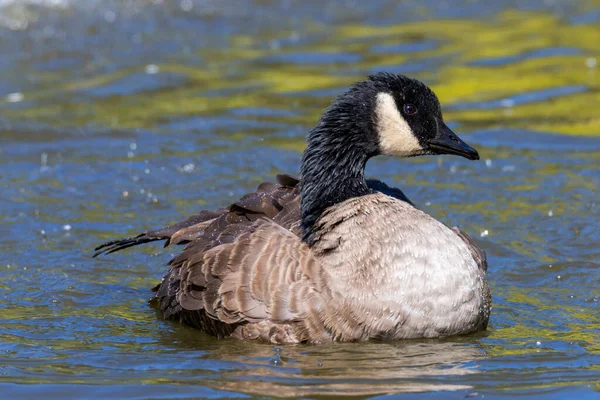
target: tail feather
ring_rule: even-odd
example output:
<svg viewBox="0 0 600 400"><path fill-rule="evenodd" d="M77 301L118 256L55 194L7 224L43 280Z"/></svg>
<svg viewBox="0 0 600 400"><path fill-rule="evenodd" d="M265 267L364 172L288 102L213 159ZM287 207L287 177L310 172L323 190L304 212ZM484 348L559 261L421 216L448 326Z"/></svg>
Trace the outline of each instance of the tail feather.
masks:
<svg viewBox="0 0 600 400"><path fill-rule="evenodd" d="M146 233L143 233L136 236L110 241L100 245L94 249L95 251L93 257L103 254L109 254L118 251L141 244L147 243L155 241L164 240L169 238L169 236L150 236Z"/></svg>
<svg viewBox="0 0 600 400"><path fill-rule="evenodd" d="M93 257L103 254L108 254L137 245L162 240L167 240L165 247L169 245L171 237L177 232L181 230L203 222L209 221L228 212L226 208L213 211L204 210L197 214L192 216L185 220L175 224L159 229L142 233L136 236L110 241L98 246L95 250Z"/></svg>
<svg viewBox="0 0 600 400"><path fill-rule="evenodd" d="M261 216L273 217L281 211L282 206L280 202L286 203L287 200L292 200L299 194L295 188L300 180L289 175L277 175L278 184L266 182L261 184L256 191L248 194L228 207L212 211L204 210L181 222L156 230L144 232L139 235L107 242L95 248L94 257L104 254L108 254L142 244L166 239L165 247L172 243L177 244L183 244L195 240L204 234L205 230L212 223L217 224L211 228L218 230L221 226L226 227L235 223L252 221Z"/></svg>

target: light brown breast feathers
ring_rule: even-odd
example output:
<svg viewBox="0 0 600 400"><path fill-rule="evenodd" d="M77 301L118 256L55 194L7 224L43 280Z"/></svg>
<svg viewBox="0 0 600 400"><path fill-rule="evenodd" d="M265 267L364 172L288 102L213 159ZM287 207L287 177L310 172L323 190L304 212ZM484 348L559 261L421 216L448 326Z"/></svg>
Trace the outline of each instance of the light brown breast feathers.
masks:
<svg viewBox="0 0 600 400"><path fill-rule="evenodd" d="M327 303L336 310L331 313L346 316L341 322L330 327L334 337L346 340L358 340L375 337L407 338L412 337L438 337L478 330L486 325L489 314L489 291L484 274L479 268L464 241L445 225L406 203L378 193L349 200L329 209L318 222L321 235L313 250L323 269L323 279L332 297Z"/></svg>

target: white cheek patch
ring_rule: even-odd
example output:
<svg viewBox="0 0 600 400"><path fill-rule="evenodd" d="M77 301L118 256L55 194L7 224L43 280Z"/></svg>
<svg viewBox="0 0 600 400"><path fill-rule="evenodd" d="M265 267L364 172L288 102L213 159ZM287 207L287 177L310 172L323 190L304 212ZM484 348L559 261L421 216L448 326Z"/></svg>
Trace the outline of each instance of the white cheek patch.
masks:
<svg viewBox="0 0 600 400"><path fill-rule="evenodd" d="M401 115L392 96L387 93L382 92L377 95L376 105L377 129L380 143L380 147L383 154L401 157L405 157L423 154L424 149L420 144L409 125Z"/></svg>

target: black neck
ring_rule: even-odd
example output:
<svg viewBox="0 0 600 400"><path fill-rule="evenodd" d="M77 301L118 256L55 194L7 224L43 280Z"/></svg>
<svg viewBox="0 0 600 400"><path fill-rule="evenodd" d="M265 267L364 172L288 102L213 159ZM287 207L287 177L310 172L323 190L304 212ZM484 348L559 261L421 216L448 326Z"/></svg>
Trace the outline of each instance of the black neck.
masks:
<svg viewBox="0 0 600 400"><path fill-rule="evenodd" d="M377 154L378 146L374 140L371 125L367 122L360 124L350 124L348 119L340 121L337 117L334 121L324 119L309 133L308 146L303 155L301 172L302 176L301 191L301 224L303 232L303 240L310 245L314 244L316 229L315 223L327 208L351 198L365 195L371 193L364 176L366 163L369 158ZM358 116L354 115L351 120L356 121Z"/></svg>

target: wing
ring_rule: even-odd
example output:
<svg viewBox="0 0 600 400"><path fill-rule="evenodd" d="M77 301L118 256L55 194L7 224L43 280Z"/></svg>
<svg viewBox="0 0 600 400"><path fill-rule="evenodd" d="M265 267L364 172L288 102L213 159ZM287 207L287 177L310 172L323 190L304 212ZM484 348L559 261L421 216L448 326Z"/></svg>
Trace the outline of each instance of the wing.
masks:
<svg viewBox="0 0 600 400"><path fill-rule="evenodd" d="M276 183L262 183L255 192L247 194L225 209L200 214L172 226L100 246L96 255L115 251L150 241L166 239L168 244L187 244L182 253L169 263L170 269L156 288L152 302L160 308L165 318L176 319L218 337L230 336L238 326L243 326L241 333L279 342L299 341L297 334L288 332L288 322L295 319L310 287L303 268L313 268L315 262L311 252L299 239L300 202L298 180L286 175L279 175Z"/></svg>
<svg viewBox="0 0 600 400"><path fill-rule="evenodd" d="M269 340L272 328L301 321L310 298L315 296L312 277L318 272L318 263L309 248L301 242L298 236L270 219L260 218L251 223L231 224L224 229L219 228L217 222L207 230L203 237L189 243L181 254L170 262L170 270L156 289L155 300L166 318L177 319L219 337L228 336L239 326L245 325L264 326L263 330L248 330ZM301 333L291 332L294 338L285 341L303 341ZM212 229L219 229L214 237Z"/></svg>
<svg viewBox="0 0 600 400"><path fill-rule="evenodd" d="M192 227L198 227L211 221L227 212L227 208L214 211L202 211L198 214L192 216L185 220L175 224L159 229L142 233L136 236L107 242L95 248L94 258L101 254L108 254L134 246L155 241L166 240L165 246L169 245L171 237L181 230L188 229Z"/></svg>
<svg viewBox="0 0 600 400"><path fill-rule="evenodd" d="M215 211L202 211L181 222L159 229L142 233L136 236L107 242L97 247L93 257L103 254L108 254L134 246L155 241L166 240L165 247L171 244L180 244L187 243L203 235L207 227L217 220L222 226L245 221L253 221L260 217L272 218L283 226L290 227L299 220L300 212L298 190L298 180L288 175L277 175L277 183L265 182L259 185L256 191L245 195L236 202L227 208L223 208Z"/></svg>

